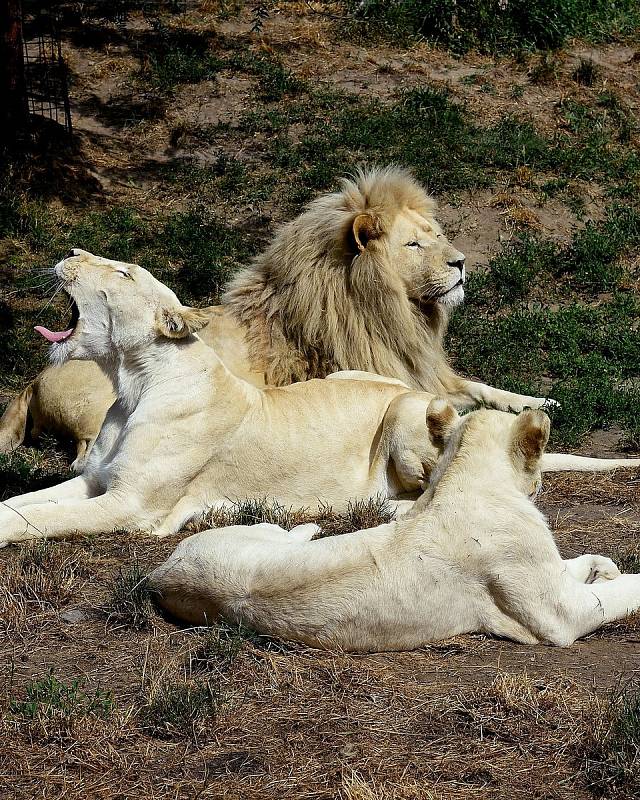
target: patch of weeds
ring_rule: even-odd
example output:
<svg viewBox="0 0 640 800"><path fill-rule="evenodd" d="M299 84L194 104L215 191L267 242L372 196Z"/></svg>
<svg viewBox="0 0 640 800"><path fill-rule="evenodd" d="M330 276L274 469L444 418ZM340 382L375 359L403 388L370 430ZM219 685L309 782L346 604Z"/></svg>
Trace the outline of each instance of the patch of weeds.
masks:
<svg viewBox="0 0 640 800"><path fill-rule="evenodd" d="M567 190L569 186L569 181L565 178L554 178L548 180L541 184L540 190L544 197L552 198L557 196Z"/></svg>
<svg viewBox="0 0 640 800"><path fill-rule="evenodd" d="M587 731L581 748L582 775L588 788L597 795L610 797L614 791L616 797L637 797L640 793L640 689L636 684L630 684L614 691L603 705L589 714L586 726Z"/></svg>
<svg viewBox="0 0 640 800"><path fill-rule="evenodd" d="M529 79L532 84L537 85L547 85L557 81L559 74L559 64L554 54L545 52L540 57L537 63L531 69L529 73Z"/></svg>
<svg viewBox="0 0 640 800"><path fill-rule="evenodd" d="M149 628L152 624L154 613L152 600L153 594L148 585L147 572L139 563L136 557L132 563L120 567L116 575L109 583L109 596L101 608L102 613L106 616L109 622L137 630Z"/></svg>
<svg viewBox="0 0 640 800"><path fill-rule="evenodd" d="M614 559L619 569L623 573L640 574L640 544L630 549L624 551L618 554L617 558Z"/></svg>
<svg viewBox="0 0 640 800"><path fill-rule="evenodd" d="M619 256L640 244L640 214L630 206L616 206L609 209L605 221L601 223L589 222L583 230L578 232L569 248L560 256L566 270L570 273L578 286L597 291L607 291L616 288L624 274L624 268Z"/></svg>
<svg viewBox="0 0 640 800"><path fill-rule="evenodd" d="M556 254L556 248L552 243L545 241L540 241L530 236L526 236L516 242L509 244L496 256L491 261L489 275L494 284L496 292L501 298L509 302L525 296L530 292L533 282L541 272L548 272L554 269Z"/></svg>
<svg viewBox="0 0 640 800"><path fill-rule="evenodd" d="M133 263L136 253L147 247L151 235L147 223L136 210L126 206L115 206L105 210L90 212L69 227L63 240L57 242L58 258L65 248L78 247L103 257Z"/></svg>
<svg viewBox="0 0 640 800"><path fill-rule="evenodd" d="M84 692L82 679L75 679L69 684L59 681L51 670L46 677L29 683L25 689L25 697L19 700L15 699L10 702L9 708L12 713L25 719L50 718L60 715L65 717L94 715L104 718L108 717L113 709L112 693L96 688L93 693Z"/></svg>
<svg viewBox="0 0 640 800"><path fill-rule="evenodd" d="M635 410L640 402L640 389L637 384L636 366L640 359L640 332L633 326L640 310L638 302L632 295L618 295L598 306L567 305L554 311L541 307L515 307L504 313L493 317L495 302L490 291L453 316L451 328L451 347L457 368L468 375L479 376L490 384L513 391L536 395L541 392L540 379L544 375L552 384L548 393L563 405L555 414L552 435L554 444L575 444L588 431L616 424L623 428L628 446L635 447L640 441L640 423Z"/></svg>
<svg viewBox="0 0 640 800"><path fill-rule="evenodd" d="M572 74L573 80L582 85L587 86L592 86L600 74L600 69L592 59L580 59L580 62Z"/></svg>
<svg viewBox="0 0 640 800"><path fill-rule="evenodd" d="M48 488L74 476L68 468L63 466L58 458L51 458L50 454L40 452L32 448L22 448L9 453L0 453L0 502L14 496L41 489Z"/></svg>
<svg viewBox="0 0 640 800"><path fill-rule="evenodd" d="M208 515L204 524L208 527L221 527L237 525L252 525L264 522L280 526L287 531L310 520L307 510L283 506L276 501L264 498L239 500L234 502L230 508L225 508L213 511Z"/></svg>
<svg viewBox="0 0 640 800"><path fill-rule="evenodd" d="M219 686L211 680L166 679L150 687L146 704L141 708L140 715L143 728L156 737L170 739L188 736L197 739L200 728L209 720L216 718L222 701Z"/></svg>
<svg viewBox="0 0 640 800"><path fill-rule="evenodd" d="M279 101L286 96L295 96L305 91L307 87L305 82L298 78L276 58L249 52L232 56L224 62L227 68L233 68L257 77L258 81L257 95L260 100L267 102Z"/></svg>
<svg viewBox="0 0 640 800"><path fill-rule="evenodd" d="M570 245L562 246L530 236L525 236L511 243L490 262L489 276L497 296L509 302L528 296L533 289L540 288L540 283L566 276L567 284L562 287L564 294L568 288L574 291L607 292L624 286L626 275L622 256L640 245L640 213L628 206L615 205L608 209L606 218L599 222L589 221L583 229L577 232Z"/></svg>
<svg viewBox="0 0 640 800"><path fill-rule="evenodd" d="M247 643L256 639L255 632L241 625L234 625L221 621L214 626L198 630L195 648L189 652L189 674L205 671L212 671L220 673L228 672L238 656Z"/></svg>
<svg viewBox="0 0 640 800"><path fill-rule="evenodd" d="M442 44L455 52L464 53L471 49L478 49L485 52L514 52L535 48L558 48L569 38L581 36L597 41L614 35L634 32L640 22L640 13L633 0L531 0L512 0L498 4L493 0L468 0L464 4L453 0L402 0L398 2L383 0L342 0L346 9L353 17L342 29L345 34L369 39L374 36L403 41L408 37L423 38Z"/></svg>
<svg viewBox="0 0 640 800"><path fill-rule="evenodd" d="M319 514L310 520L319 525L322 529L313 538L317 539L367 529L391 522L395 519L395 511L385 496L380 496L359 500L349 500L346 511L339 513L334 513L330 506L325 507L320 510Z"/></svg>
<svg viewBox="0 0 640 800"><path fill-rule="evenodd" d="M156 35L150 43L150 53L148 57L148 76L152 85L160 91L170 93L180 84L191 84L214 78L222 66L222 62L209 50L209 43L207 38L189 31L160 26Z"/></svg>
<svg viewBox="0 0 640 800"><path fill-rule="evenodd" d="M321 506L317 512L312 512L308 509L296 509L283 507L276 502L263 499L249 499L237 502L233 508L210 512L202 526L219 527L234 525L251 525L265 522L278 525L288 531L297 526L310 523L318 524L322 529L314 538L340 534L370 528L393 521L396 512L384 496L377 496L372 498L349 500L344 512L334 512L331 506Z"/></svg>
<svg viewBox="0 0 640 800"><path fill-rule="evenodd" d="M32 735L45 739L70 737L79 723L84 720L95 718L103 720L111 716L114 708L114 703L111 692L97 688L92 692L85 690L82 679L76 679L67 684L55 677L52 669L45 678L29 682L25 689L24 697L10 699L8 710L15 721L28 725Z"/></svg>

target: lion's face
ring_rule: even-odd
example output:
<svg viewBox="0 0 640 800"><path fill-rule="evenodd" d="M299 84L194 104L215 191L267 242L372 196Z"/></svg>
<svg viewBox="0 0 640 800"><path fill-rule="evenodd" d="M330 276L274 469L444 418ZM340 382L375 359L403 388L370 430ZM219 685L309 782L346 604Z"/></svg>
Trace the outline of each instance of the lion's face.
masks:
<svg viewBox="0 0 640 800"><path fill-rule="evenodd" d="M36 328L51 344L51 360L58 364L70 358L104 360L119 352L131 351L160 337L180 338L199 328L199 311L182 306L175 294L146 270L137 265L101 258L81 249L73 249L68 256L55 266L54 270L71 302L72 317L70 327L65 331L53 332L41 327Z"/></svg>
<svg viewBox="0 0 640 800"><path fill-rule="evenodd" d="M449 306L456 306L464 300L465 256L450 244L435 219L410 208L404 208L396 214L392 223L385 228L373 214L360 214L353 222L353 233L357 247L362 252L366 251L386 264L392 265L393 271L403 283L405 292L410 299L419 303L438 303Z"/></svg>
<svg viewBox="0 0 640 800"><path fill-rule="evenodd" d="M384 242L390 260L405 285L407 294L411 299L420 302L436 302L450 306L456 306L464 300L465 264L465 256L451 245L434 219L424 217L414 210L406 209L399 213Z"/></svg>

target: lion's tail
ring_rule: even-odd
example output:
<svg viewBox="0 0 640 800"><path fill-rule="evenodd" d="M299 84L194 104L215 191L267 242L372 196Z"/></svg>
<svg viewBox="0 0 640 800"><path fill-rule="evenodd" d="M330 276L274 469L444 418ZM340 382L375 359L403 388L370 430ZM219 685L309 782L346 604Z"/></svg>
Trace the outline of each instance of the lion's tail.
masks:
<svg viewBox="0 0 640 800"><path fill-rule="evenodd" d="M0 420L0 452L7 452L15 449L23 442L26 434L28 412L34 389L34 384L32 383L19 395L10 402Z"/></svg>
<svg viewBox="0 0 640 800"><path fill-rule="evenodd" d="M574 471L591 472L608 471L623 467L640 467L640 458L613 458L609 459L586 457L571 454L551 453L546 453L542 456L541 463L542 472Z"/></svg>

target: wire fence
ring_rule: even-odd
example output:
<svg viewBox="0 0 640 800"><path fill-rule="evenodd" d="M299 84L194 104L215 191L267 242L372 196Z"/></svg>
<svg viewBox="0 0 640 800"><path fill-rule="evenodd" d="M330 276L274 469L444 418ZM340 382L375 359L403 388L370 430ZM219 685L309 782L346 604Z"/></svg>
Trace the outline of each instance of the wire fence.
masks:
<svg viewBox="0 0 640 800"><path fill-rule="evenodd" d="M28 107L31 114L49 119L63 127L70 139L72 135L72 123L69 99L69 71L62 55L61 39L56 17L53 12L42 9L38 14L23 17L23 49L25 82Z"/></svg>

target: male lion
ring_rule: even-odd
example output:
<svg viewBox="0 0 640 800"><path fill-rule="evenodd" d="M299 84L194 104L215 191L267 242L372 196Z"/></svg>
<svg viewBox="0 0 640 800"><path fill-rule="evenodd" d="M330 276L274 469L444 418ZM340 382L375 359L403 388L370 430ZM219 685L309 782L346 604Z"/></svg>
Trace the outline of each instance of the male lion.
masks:
<svg viewBox="0 0 640 800"><path fill-rule="evenodd" d="M449 397L459 410L479 403L502 409L542 406L544 399L517 395L458 377L450 368L442 346L450 309L464 300L464 255L450 245L434 218L435 203L407 171L394 167L358 172L353 179L343 179L341 191L319 197L302 214L279 230L269 248L231 282L220 306L202 310L210 322L201 335L233 373L257 385L282 386L344 370L364 370L399 379L412 388ZM29 411L34 421L34 434L50 429L75 440L77 447L76 469L80 472L114 396L111 386L96 364L72 362L46 370L8 407L0 423L0 451L17 447L24 439Z"/></svg>
<svg viewBox="0 0 640 800"><path fill-rule="evenodd" d="M311 541L318 526L306 525L288 532L275 525L238 526L201 532L182 541L171 556L150 575L150 585L157 593L159 603L174 615L194 624L211 624L221 616L266 634L346 651L406 650L464 633L480 631L526 644L547 643L565 647L608 622L640 609L640 575L622 575L610 559L590 554L563 561L545 520L532 502L540 483L540 460L549 435L549 419L543 412L527 410L517 416L498 411L478 410L461 419L451 404L435 399L427 409L427 424L433 445L444 452L432 475L430 487L405 518L373 529Z"/></svg>

